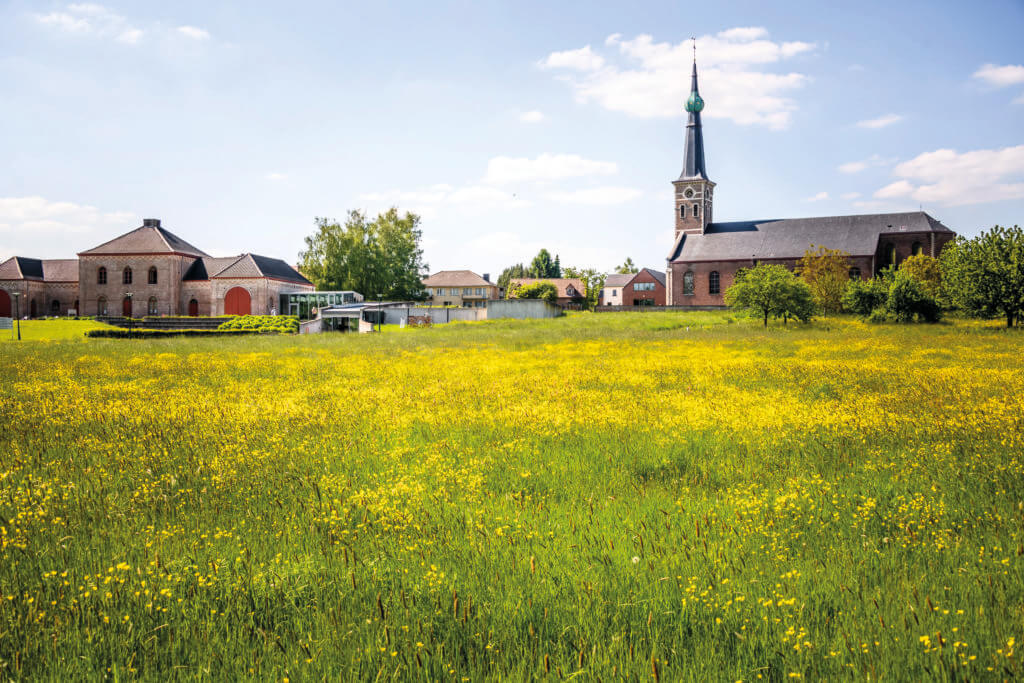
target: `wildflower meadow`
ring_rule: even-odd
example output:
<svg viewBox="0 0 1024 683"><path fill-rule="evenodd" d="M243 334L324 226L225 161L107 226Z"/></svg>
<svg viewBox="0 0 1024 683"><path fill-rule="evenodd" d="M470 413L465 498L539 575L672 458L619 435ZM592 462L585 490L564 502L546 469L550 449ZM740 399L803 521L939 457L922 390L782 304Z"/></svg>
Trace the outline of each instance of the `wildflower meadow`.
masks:
<svg viewBox="0 0 1024 683"><path fill-rule="evenodd" d="M1017 644L1024 638L1024 334L992 323L954 321L936 325L868 325L845 317L766 328L719 313L581 314L555 320L458 324L370 335L266 336L141 340L71 339L0 344L0 676L6 679L510 680L583 678L588 680L1005 679L1023 675Z"/></svg>

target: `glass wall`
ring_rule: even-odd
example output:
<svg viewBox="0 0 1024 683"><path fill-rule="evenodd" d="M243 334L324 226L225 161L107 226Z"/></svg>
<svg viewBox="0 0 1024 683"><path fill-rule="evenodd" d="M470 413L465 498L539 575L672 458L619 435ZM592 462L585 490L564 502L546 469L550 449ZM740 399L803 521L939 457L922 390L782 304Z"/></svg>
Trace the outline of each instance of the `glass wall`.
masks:
<svg viewBox="0 0 1024 683"><path fill-rule="evenodd" d="M323 308L327 306L353 303L357 302L356 293L352 291L337 291L333 292L309 292L285 294L281 295L280 313L298 316L300 320L308 320L316 317L314 310Z"/></svg>

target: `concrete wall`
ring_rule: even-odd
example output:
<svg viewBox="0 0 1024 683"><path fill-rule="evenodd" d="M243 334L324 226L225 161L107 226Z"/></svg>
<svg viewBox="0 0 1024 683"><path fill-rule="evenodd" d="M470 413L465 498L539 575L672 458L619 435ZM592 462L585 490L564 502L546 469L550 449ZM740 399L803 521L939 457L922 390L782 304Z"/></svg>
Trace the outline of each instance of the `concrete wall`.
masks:
<svg viewBox="0 0 1024 683"><path fill-rule="evenodd" d="M531 299L509 299L507 300L497 300L488 302L487 318L491 320L504 318L521 319L550 318L558 317L565 314L559 306L541 300Z"/></svg>
<svg viewBox="0 0 1024 683"><path fill-rule="evenodd" d="M487 318L487 309L469 308L440 308L418 307L405 307L401 308L384 308L384 324L408 324L409 315L420 317L429 317L433 324L441 324L458 321L472 321L483 320Z"/></svg>

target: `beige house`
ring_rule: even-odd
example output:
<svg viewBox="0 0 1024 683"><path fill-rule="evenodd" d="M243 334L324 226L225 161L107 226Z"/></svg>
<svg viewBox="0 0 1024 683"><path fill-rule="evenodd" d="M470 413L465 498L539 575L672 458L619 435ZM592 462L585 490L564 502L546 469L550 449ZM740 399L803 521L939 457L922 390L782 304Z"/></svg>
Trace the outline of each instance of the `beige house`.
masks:
<svg viewBox="0 0 1024 683"><path fill-rule="evenodd" d="M441 271L425 278L422 282L428 296L427 303L434 306L452 306L470 308L485 308L487 300L499 299L498 286L490 282L487 273L482 277L469 270L454 270L452 271Z"/></svg>

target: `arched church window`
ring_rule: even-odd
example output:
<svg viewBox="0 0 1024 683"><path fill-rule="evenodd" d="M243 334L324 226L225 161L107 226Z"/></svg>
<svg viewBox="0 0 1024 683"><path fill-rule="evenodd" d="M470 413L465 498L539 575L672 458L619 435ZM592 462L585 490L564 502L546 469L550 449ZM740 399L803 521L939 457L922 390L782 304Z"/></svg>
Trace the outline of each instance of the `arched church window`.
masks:
<svg viewBox="0 0 1024 683"><path fill-rule="evenodd" d="M720 293L720 276L718 271L711 271L709 274L709 294L716 295Z"/></svg>
<svg viewBox="0 0 1024 683"><path fill-rule="evenodd" d="M694 219L695 218L699 217L699 210L700 206L698 203L694 203L692 207L693 215Z"/></svg>
<svg viewBox="0 0 1024 683"><path fill-rule="evenodd" d="M148 276L148 284L153 285L158 283L158 272L156 266L149 267Z"/></svg>
<svg viewBox="0 0 1024 683"><path fill-rule="evenodd" d="M107 269L104 267L99 267L97 274L97 284L103 285L107 283Z"/></svg>
<svg viewBox="0 0 1024 683"><path fill-rule="evenodd" d="M683 279L683 295L694 295L694 275L693 271L685 271Z"/></svg>
<svg viewBox="0 0 1024 683"><path fill-rule="evenodd" d="M129 267L125 267L123 271L123 284L132 284L132 269Z"/></svg>
<svg viewBox="0 0 1024 683"><path fill-rule="evenodd" d="M686 219L684 218L688 217L686 215L686 206L681 204L680 209L680 218Z"/></svg>

